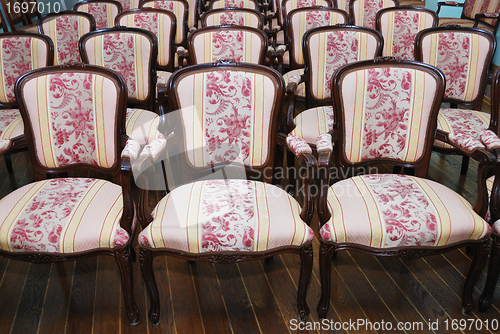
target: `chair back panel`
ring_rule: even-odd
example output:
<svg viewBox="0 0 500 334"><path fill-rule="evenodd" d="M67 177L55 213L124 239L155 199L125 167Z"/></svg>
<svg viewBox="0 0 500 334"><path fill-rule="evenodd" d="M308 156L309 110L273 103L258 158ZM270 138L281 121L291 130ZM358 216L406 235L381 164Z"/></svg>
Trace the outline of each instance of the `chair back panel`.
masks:
<svg viewBox="0 0 500 334"><path fill-rule="evenodd" d="M139 7L139 3L144 0L117 0L122 6L122 10L125 11L132 9L140 8Z"/></svg>
<svg viewBox="0 0 500 334"><path fill-rule="evenodd" d="M463 17L473 20L475 19L475 15L479 13L500 13L500 0L476 0L478 1L469 0L467 1L465 1L464 8L462 14ZM480 20L494 27L496 20L484 18Z"/></svg>
<svg viewBox="0 0 500 334"><path fill-rule="evenodd" d="M146 8L141 9L136 9L122 13L117 17L116 24L118 26L123 26L139 28L147 30L153 33L157 37L158 43L158 50L157 65L173 70L173 40L175 33L175 15L171 12L166 12L154 9Z"/></svg>
<svg viewBox="0 0 500 334"><path fill-rule="evenodd" d="M252 0L215 0L210 3L210 9L229 8L245 8L254 10L258 10L259 8L258 4L256 1Z"/></svg>
<svg viewBox="0 0 500 334"><path fill-rule="evenodd" d="M114 22L115 18L122 10L120 3L113 1L96 1L86 3L84 2L78 3L74 6L74 10L75 10L91 14L94 18L96 22L96 29L112 28L114 26Z"/></svg>
<svg viewBox="0 0 500 334"><path fill-rule="evenodd" d="M2 70L0 72L0 104L11 103L16 103L14 91L14 86L17 79L23 74L34 69L51 65L53 60L53 46L46 37L34 34L26 34L23 36L11 34L0 34L0 62Z"/></svg>
<svg viewBox="0 0 500 334"><path fill-rule="evenodd" d="M329 100L331 96L331 90L332 76L336 69L342 66L353 62L375 58L380 52L383 38L372 30L359 27L341 27L328 27L311 30L304 38L304 47L306 51L306 56L308 60L306 67L307 84L311 87L306 88L309 96L316 100L327 99Z"/></svg>
<svg viewBox="0 0 500 334"><path fill-rule="evenodd" d="M102 30L84 39L82 45L89 64L103 66L121 74L127 83L128 98L140 101L145 101L149 99L151 95L151 58L156 57L151 40L144 34L114 30L106 31Z"/></svg>
<svg viewBox="0 0 500 334"><path fill-rule="evenodd" d="M448 29L444 26L443 29L439 28L431 29L421 32L420 43L419 60L434 66L442 70L446 77L446 83L445 98L469 102L482 98L486 83L486 78L492 57L492 53L496 44L492 35L479 29L466 28L456 29Z"/></svg>
<svg viewBox="0 0 500 334"><path fill-rule="evenodd" d="M376 19L376 15L378 11L384 8L393 7L399 6L397 0L351 0L349 3L349 14L351 19L355 25L361 26L373 29L375 29L376 25L375 23Z"/></svg>
<svg viewBox="0 0 500 334"><path fill-rule="evenodd" d="M236 160L242 162L245 166L260 167L272 162L273 140L275 133L272 129L275 125L277 108L281 107L281 100L283 92L283 81L279 76L261 71L257 72L233 67L229 69L221 69L215 68L202 71L194 71L175 79L175 90L169 92L169 97L176 101L172 103L175 110L180 110L182 123L185 148L189 165L196 168L203 168L232 162Z"/></svg>
<svg viewBox="0 0 500 334"><path fill-rule="evenodd" d="M377 16L377 30L379 30L384 38L383 56L393 56L400 59L415 60L414 42L416 34L421 30L437 26L438 22L438 18L434 11L410 8L400 9L397 7L395 9L391 8L381 10Z"/></svg>
<svg viewBox="0 0 500 334"><path fill-rule="evenodd" d="M186 25L188 14L188 3L184 0L154 0L152 1L146 1L140 4L140 8L151 8L167 10L175 14L176 19L176 23L175 44L179 45L185 43L187 34Z"/></svg>
<svg viewBox="0 0 500 334"><path fill-rule="evenodd" d="M431 127L435 123L440 100L436 95L439 83L434 76L424 71L410 67L388 66L381 65L350 71L339 78L339 86L334 88L342 106L340 111L335 109L335 119L339 121L342 127L343 135L342 154L349 165L373 160L385 159L413 163L424 157L425 152L430 150Z"/></svg>
<svg viewBox="0 0 500 334"><path fill-rule="evenodd" d="M302 50L302 39L305 33L306 32L311 29L324 26L332 26L338 24L348 23L347 13L333 9L325 8L312 7L310 8L301 8L293 10L289 13L287 20L288 27L288 31L290 38L290 45L293 51L292 52L294 67L305 64Z"/></svg>
<svg viewBox="0 0 500 334"><path fill-rule="evenodd" d="M208 63L215 62L221 60L228 59L240 62L253 63L255 64L264 63L265 59L265 53L267 49L266 36L260 31L256 29L247 27L209 27L200 29L194 33L189 40L189 50L191 59L193 64Z"/></svg>
<svg viewBox="0 0 500 334"><path fill-rule="evenodd" d="M290 12L295 9L302 8L317 6L324 7L332 7L332 4L330 0L283 0L281 6L281 11L282 15L281 22L286 23L287 17Z"/></svg>
<svg viewBox="0 0 500 334"><path fill-rule="evenodd" d="M118 121L118 91L115 83L104 75L88 73L79 73L71 72L52 73L35 77L25 82L21 88L22 104L27 115L30 126L34 145L34 151L38 162L42 167L48 169L62 167L80 163L106 168L110 168L116 165Z"/></svg>
<svg viewBox="0 0 500 334"><path fill-rule="evenodd" d="M262 17L260 13L256 11L243 8L239 9L234 8L232 9L219 9L208 11L203 15L202 20L202 27L221 25L229 25L229 24L241 26L247 26L255 28L262 30L263 26L263 21Z"/></svg>
<svg viewBox="0 0 500 334"><path fill-rule="evenodd" d="M81 13L82 15L64 13L60 15L48 16L44 21L43 17L39 22L39 32L50 37L54 44L54 64L57 65L72 62L81 62L81 58L78 49L78 42L81 36L95 29L95 21L83 15L87 13Z"/></svg>

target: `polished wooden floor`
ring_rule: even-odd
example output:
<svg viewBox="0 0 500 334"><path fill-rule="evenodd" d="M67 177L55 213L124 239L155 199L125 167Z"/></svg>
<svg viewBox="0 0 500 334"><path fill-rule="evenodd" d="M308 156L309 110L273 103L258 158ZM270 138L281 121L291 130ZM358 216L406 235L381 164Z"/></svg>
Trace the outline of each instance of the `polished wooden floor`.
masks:
<svg viewBox="0 0 500 334"><path fill-rule="evenodd" d="M148 300L137 261L134 268L135 295L141 314L139 324L134 327L130 326L125 315L118 270L113 258L103 256L69 263L46 265L32 264L0 258L0 333L210 333L288 333L299 332L296 307L296 295L300 262L296 255L276 256L272 262L257 261L231 265L216 265L205 263L191 263L173 258L158 258L154 261L162 302L160 326L152 326L147 317ZM341 252L333 261L331 306L327 321L319 324L315 309L320 293L319 271L317 258L319 242L315 239L315 259L312 279L308 292L308 304L311 309L310 322L300 325L314 329L299 331L332 333L338 327L342 333L389 333L495 332L494 328L500 328L500 288L497 289L492 308L484 314L476 312L466 317L461 314L461 290L471 259L463 250L452 251L444 255L411 260L403 260L392 258L377 258L357 253ZM460 158L453 156L443 156L433 152L429 174L430 178L443 183L462 194L471 202L475 202L475 165L472 161L467 177L459 177ZM0 199L16 188L34 180L27 152L12 155L15 172L8 175L2 157L0 161ZM485 272L478 281L474 294L477 300L485 280ZM399 322L407 330L396 330ZM466 319L466 330L459 329ZM316 331L313 325L323 325ZM486 322L491 330L485 330ZM483 331L475 330L482 325Z"/></svg>

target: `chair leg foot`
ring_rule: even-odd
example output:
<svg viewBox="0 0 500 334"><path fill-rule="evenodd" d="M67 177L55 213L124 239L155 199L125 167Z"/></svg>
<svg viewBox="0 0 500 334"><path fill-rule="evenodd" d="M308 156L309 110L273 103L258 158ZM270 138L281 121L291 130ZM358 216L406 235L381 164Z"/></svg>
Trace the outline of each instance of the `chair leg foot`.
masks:
<svg viewBox="0 0 500 334"><path fill-rule="evenodd" d="M141 248L140 250L139 259L141 271L150 299L151 303L150 309L148 313L149 318L154 325L158 325L160 320L160 307L159 296L152 265L153 263L153 254L150 250Z"/></svg>
<svg viewBox="0 0 500 334"><path fill-rule="evenodd" d="M128 318L131 325L137 325L139 316L139 310L137 306L134 298L133 289L133 276L132 263L131 246L121 249L115 250L115 259L120 269L120 272L126 312Z"/></svg>
<svg viewBox="0 0 500 334"><path fill-rule="evenodd" d="M500 275L500 237L494 235L493 237L492 246L485 285L482 293L479 299L479 312L486 312L491 306L496 284Z"/></svg>
<svg viewBox="0 0 500 334"><path fill-rule="evenodd" d="M466 175L468 171L469 163L470 159L469 156L464 155L462 159L461 170L460 175Z"/></svg>
<svg viewBox="0 0 500 334"><path fill-rule="evenodd" d="M4 154L4 158L6 165L6 167L9 173L13 173L13 170L11 158L10 154Z"/></svg>
<svg viewBox="0 0 500 334"><path fill-rule="evenodd" d="M321 297L319 302L317 306L317 311L319 318L324 319L329 309L330 296L331 282L331 261L334 255L336 255L335 249L334 245L321 243L320 249L319 260L320 271L321 285Z"/></svg>
<svg viewBox="0 0 500 334"><path fill-rule="evenodd" d="M462 312L465 316L473 310L474 306L472 295L473 290L476 282L480 275L488 257L489 245L489 238L481 242L476 247L476 251L468 273L466 279L464 286L462 300Z"/></svg>
<svg viewBox="0 0 500 334"><path fill-rule="evenodd" d="M301 267L298 290L297 301L299 313L299 318L301 322L305 322L310 312L306 302L306 294L312 272L313 262L313 252L312 245L310 244L302 247L300 251Z"/></svg>

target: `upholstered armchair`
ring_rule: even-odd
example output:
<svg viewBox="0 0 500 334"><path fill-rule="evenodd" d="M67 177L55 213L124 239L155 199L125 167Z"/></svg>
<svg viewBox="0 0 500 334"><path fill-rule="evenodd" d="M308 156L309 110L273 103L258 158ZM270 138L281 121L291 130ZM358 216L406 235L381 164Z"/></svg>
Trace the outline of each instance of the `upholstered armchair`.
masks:
<svg viewBox="0 0 500 334"><path fill-rule="evenodd" d="M151 215L149 210L139 215L143 229L139 237L141 268L151 302L149 316L153 324L158 324L161 298L158 293L153 266L153 258L159 255L173 256L193 261L207 261L217 263L232 263L249 260L257 260L288 252L300 255L301 265L297 301L300 319L304 321L309 312L305 299L312 268L312 242L315 232L308 226L314 209L309 190L310 173L303 172L304 190L304 201L300 204L282 189L271 184L279 115L281 111L284 89L283 79L276 71L261 65L221 61L217 63L190 66L177 71L172 75L168 93L172 109L178 111L173 131L176 138L169 141L168 145L177 145L183 173L190 181L171 190L156 206ZM304 150L296 150L298 159L306 172L316 165L309 147ZM162 153L143 157L137 161L134 169L142 171L149 161L166 154ZM148 194L148 190L142 191L140 209L144 209ZM233 172L243 176L248 173L249 179L231 177ZM167 145L166 152L171 152Z"/></svg>
<svg viewBox="0 0 500 334"><path fill-rule="evenodd" d="M53 64L54 54L54 49L52 41L48 36L32 33L18 31L0 34L0 50L1 54L0 61L0 80L1 84L0 89L0 154L3 154L8 172L13 172L10 154L26 149L22 118L18 108L14 90L14 86L17 79L26 72L39 68L49 66Z"/></svg>
<svg viewBox="0 0 500 334"><path fill-rule="evenodd" d="M461 154L452 143L464 142L463 147L467 146L466 142L470 139L478 139L482 132L490 127L490 115L481 111L481 106L487 82L488 72L496 46L496 39L492 34L481 29L456 26L447 26L422 30L417 35L415 41L416 60L435 66L444 72L446 79L446 88L443 102L450 102L450 108L441 108L438 117L438 129L433 149L444 153ZM468 169L469 155L464 155L461 174L465 175Z"/></svg>
<svg viewBox="0 0 500 334"><path fill-rule="evenodd" d="M444 91L445 76L435 67L416 62L383 58L350 64L338 69L332 79L332 95L335 123L332 135L333 141L335 166L341 169L339 181L330 186L330 156L332 152L332 140L318 139L317 149L319 153L318 166L322 180L318 208L321 241L320 252L320 267L322 294L317 311L322 319L326 316L330 303L331 275L331 262L337 253L345 250L356 251L377 256L413 258L446 252L461 247L475 248L475 255L466 279L462 294L462 314L469 314L474 306L472 298L473 289L487 259L491 226L477 214L466 200L450 189L426 178L437 122L437 116ZM343 177L356 170L373 168L374 164L385 164L402 167L414 168L416 176L393 174L361 174L348 178ZM493 165L495 159L489 151L478 149L483 157L480 168L487 170Z"/></svg>
<svg viewBox="0 0 500 334"><path fill-rule="evenodd" d="M114 25L115 18L122 10L122 6L120 2L113 0L83 0L85 1L78 2L74 5L73 10L87 13L91 14L94 18L96 23L96 29L112 28Z"/></svg>
<svg viewBox="0 0 500 334"><path fill-rule="evenodd" d="M131 246L135 228L134 207L130 186L131 156L120 155L126 140L125 131L126 85L123 79L114 72L101 67L80 64L41 68L27 73L18 79L15 88L15 93L24 124L25 135L36 180L6 195L0 202L0 255L8 258L36 263L48 263L75 260L92 256L107 255L115 257L120 272L126 314L132 326L138 323L139 312L134 300L133 287L132 263L135 254ZM91 172L113 180L83 177L56 177L57 174L71 173L75 171ZM55 177L45 179L48 174Z"/></svg>
<svg viewBox="0 0 500 334"><path fill-rule="evenodd" d="M53 13L45 15L38 21L38 27L39 33L49 36L52 40L54 45L54 65L64 64L72 62L82 62L78 48L78 42L81 36L91 31L94 31L96 27L95 19L91 14L74 11L64 11L57 13Z"/></svg>
<svg viewBox="0 0 500 334"><path fill-rule="evenodd" d="M382 56L393 56L400 59L415 60L415 50L414 52L415 37L418 32L424 29L436 27L438 23L438 17L436 13L428 9L422 8L404 6L386 8L379 10L376 15L376 29L381 33L384 38L384 47L382 52Z"/></svg>
<svg viewBox="0 0 500 334"><path fill-rule="evenodd" d="M463 27L469 27L480 28L490 32L495 36L500 24L500 0L466 0L465 2L461 3L454 1L437 2L437 13L438 15L442 6L462 7L463 9L460 18L451 18L439 17L439 26L454 25L459 25Z"/></svg>

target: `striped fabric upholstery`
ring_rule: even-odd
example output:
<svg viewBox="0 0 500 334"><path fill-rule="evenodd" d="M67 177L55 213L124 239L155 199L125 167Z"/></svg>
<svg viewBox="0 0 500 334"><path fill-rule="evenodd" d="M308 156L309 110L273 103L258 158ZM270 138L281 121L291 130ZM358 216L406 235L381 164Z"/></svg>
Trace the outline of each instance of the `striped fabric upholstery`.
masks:
<svg viewBox="0 0 500 334"><path fill-rule="evenodd" d="M210 5L210 9L227 8L233 7L238 8L245 8L254 10L258 10L256 1L235 0L213 0Z"/></svg>
<svg viewBox="0 0 500 334"><path fill-rule="evenodd" d="M304 61L302 49L302 36L309 30L317 27L326 26L331 26L337 24L346 23L344 16L338 13L325 10L317 10L312 9L305 11L301 11L290 13L289 19L291 31L288 32L291 39L291 43L293 51L292 57L298 65L304 65Z"/></svg>
<svg viewBox="0 0 500 334"><path fill-rule="evenodd" d="M282 2L281 7L282 5L282 20L281 22L285 23L286 20L288 15L293 9L309 7L316 6L330 7L330 3L328 1L324 0L289 0Z"/></svg>
<svg viewBox="0 0 500 334"><path fill-rule="evenodd" d="M333 130L334 122L333 106L326 106L324 107L311 108L302 112L293 119L296 126L290 134L304 139L309 144L315 144L317 139L320 134L323 134Z"/></svg>
<svg viewBox="0 0 500 334"><path fill-rule="evenodd" d="M134 108L128 108L126 116L126 132L129 137L136 141L141 145L144 145L148 143L157 138L161 134L158 132L158 128L160 117L156 113L146 110Z"/></svg>
<svg viewBox="0 0 500 334"><path fill-rule="evenodd" d="M100 75L81 73L60 73L51 75L40 76L26 83L23 87L23 92L38 92L37 97L25 101L33 132L36 154L40 163L44 166L50 168L66 166L77 163L87 163L107 168L111 167L115 162L115 142L116 122L107 110L116 110L116 88L110 80ZM106 91L106 97L101 93Z"/></svg>
<svg viewBox="0 0 500 334"><path fill-rule="evenodd" d="M204 26L211 26L232 24L242 26L247 26L257 28L259 28L259 17L257 12L253 13L249 11L239 11L236 9L233 9L222 12L207 12L204 18Z"/></svg>
<svg viewBox="0 0 500 334"><path fill-rule="evenodd" d="M110 28L114 27L114 21L119 12L119 8L116 4L103 2L101 3L98 2L94 3L82 4L75 9L79 11L91 14L94 18L96 22L96 29Z"/></svg>
<svg viewBox="0 0 500 334"><path fill-rule="evenodd" d="M492 0L470 1L470 0L465 2L465 3L462 15L467 18L474 20L476 14L481 13L494 13L498 14L500 11L500 0ZM495 20L486 18L480 20L491 25L495 25Z"/></svg>
<svg viewBox="0 0 500 334"><path fill-rule="evenodd" d="M108 181L85 178L63 178L35 182L18 189L0 201L0 249L12 252L72 253L101 248L111 248L125 245L129 240L129 234L119 225L123 209L123 204L121 187Z"/></svg>
<svg viewBox="0 0 500 334"><path fill-rule="evenodd" d="M136 12L132 12L120 17L119 26L135 27L147 30L153 33L158 38L158 50L157 63L161 66L166 66L173 62L170 35L171 37L171 25L172 21L171 16L160 13Z"/></svg>
<svg viewBox="0 0 500 334"><path fill-rule="evenodd" d="M479 34L467 32L453 31L449 30L431 34L426 34L422 39L422 62L438 67L445 74L446 82L445 98L450 98L457 99L467 102L474 100L479 95L480 87L481 77L487 64L488 51L490 47L490 41L485 37Z"/></svg>
<svg viewBox="0 0 500 334"><path fill-rule="evenodd" d="M271 79L265 75L231 70L215 70L187 75L179 80L176 99L180 102L182 121L186 125L184 131L185 150L189 163L196 167L205 167L230 162L238 159L248 166L263 166L269 158L268 144L271 134L270 123L271 114L276 96L276 89Z"/></svg>
<svg viewBox="0 0 500 334"><path fill-rule="evenodd" d="M435 90L435 81L430 75L413 69L380 67L371 69L364 69L347 74L343 80L341 98L343 102L345 147L345 157L350 162L355 163L379 157L390 158L403 161L413 162L418 160L424 152L425 133L428 122Z"/></svg>
<svg viewBox="0 0 500 334"><path fill-rule="evenodd" d="M151 8L162 9L167 10L171 12L175 15L177 23L176 27L175 40L175 44L179 45L181 44L185 44L187 33L185 25L183 22L186 22L187 18L186 8L186 4L184 1L166 0L157 0L155 1L149 1L141 4L141 8Z"/></svg>
<svg viewBox="0 0 500 334"><path fill-rule="evenodd" d="M284 246L299 245L312 241L315 232L300 219L300 207L297 201L280 188L262 182L243 180L226 180L199 181L176 188L159 202L153 212L153 221L139 234L139 244L146 247L159 248L169 248L194 253L225 251L263 251Z"/></svg>
<svg viewBox="0 0 500 334"><path fill-rule="evenodd" d="M302 76L304 73L304 69L296 69L283 74L283 77L287 85L290 81L290 77L291 78L295 76ZM300 97L304 97L305 99L305 82L301 82L298 86L296 91L295 94Z"/></svg>
<svg viewBox="0 0 500 334"><path fill-rule="evenodd" d="M490 121L490 114L483 112L466 109L441 108L438 117L438 129L450 134L452 137L465 139L468 138L479 140L480 134L489 127ZM451 145L435 139L434 144L436 147L448 149L455 148Z"/></svg>
<svg viewBox="0 0 500 334"><path fill-rule="evenodd" d="M51 38L54 44L54 65L64 64L70 62L81 62L80 55L78 49L78 42L81 36L90 31L91 27L91 22L83 16L71 14L64 14L43 22L41 26L43 33Z"/></svg>
<svg viewBox="0 0 500 334"><path fill-rule="evenodd" d="M329 188L327 203L330 211L334 213L331 219L319 230L323 240L339 243L354 243L376 248L384 248L414 246L443 246L466 240L477 240L491 235L491 228L481 217L474 212L472 206L462 197L443 185L429 180L405 175L387 174L374 174L353 177L336 183Z"/></svg>
<svg viewBox="0 0 500 334"><path fill-rule="evenodd" d="M15 138L24 134L24 127L21 115L18 109L0 109L0 154L8 150L11 146L11 139Z"/></svg>
<svg viewBox="0 0 500 334"><path fill-rule="evenodd" d="M211 31L194 35L191 43L194 47L194 54L190 56L197 60L192 63L197 64L215 62L219 60L228 59L234 60L238 62L245 62L258 64L260 61L260 56L262 48L262 40L260 36L250 31L236 30L222 30L218 31Z"/></svg>
<svg viewBox="0 0 500 334"><path fill-rule="evenodd" d="M14 36L0 38L0 64L1 68L0 75L0 102L5 103L15 102L14 87L16 80L23 74L27 72L47 65L47 56L48 52L47 45L44 40L37 38Z"/></svg>
<svg viewBox="0 0 500 334"><path fill-rule="evenodd" d="M132 9L139 8L139 3L142 1L140 0L116 0L121 3L122 7L123 12L124 11Z"/></svg>
<svg viewBox="0 0 500 334"><path fill-rule="evenodd" d="M381 32L384 38L384 45L382 53L383 56L393 56L402 59L415 60L414 45L415 35L421 30L433 27L434 25L434 17L429 13L422 11L417 11L409 9L404 10L403 9L396 11L389 11L380 16L381 24Z"/></svg>
<svg viewBox="0 0 500 334"><path fill-rule="evenodd" d="M459 25L463 27L474 27L475 23L475 21L467 20L469 19L451 18L439 18L439 22L438 26L457 25ZM477 28L480 28L485 30L491 33L493 33L493 28L482 24L479 24Z"/></svg>
<svg viewBox="0 0 500 334"><path fill-rule="evenodd" d="M350 14L354 15L354 20L355 24L361 26L369 28L375 29L375 20L377 12L383 8L394 7L398 6L394 0L352 0L350 3Z"/></svg>

